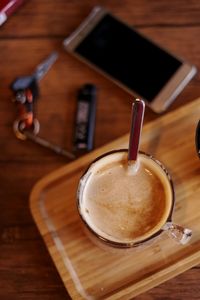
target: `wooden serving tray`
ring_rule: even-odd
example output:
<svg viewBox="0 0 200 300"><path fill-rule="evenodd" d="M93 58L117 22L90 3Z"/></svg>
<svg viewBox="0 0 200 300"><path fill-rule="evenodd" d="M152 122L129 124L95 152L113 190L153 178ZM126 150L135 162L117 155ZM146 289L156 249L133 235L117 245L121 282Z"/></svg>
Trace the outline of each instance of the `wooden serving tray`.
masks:
<svg viewBox="0 0 200 300"><path fill-rule="evenodd" d="M145 248L140 248L130 253L120 254L109 253L95 246L83 232L76 208L76 190L79 179L88 164L95 158L108 150L127 147L128 139L127 135L61 168L47 176L37 183L33 189L30 198L31 212L53 260L68 291L73 299L131 299L135 296L187 270L200 262L200 162L195 150L195 131L200 115L200 99L195 101L144 126L142 134L141 150L151 153L158 159L163 162L170 172L174 181L176 197L176 206L174 214L174 222L192 229L193 233L192 239L188 245L182 246L173 241L165 234L150 246Z"/></svg>

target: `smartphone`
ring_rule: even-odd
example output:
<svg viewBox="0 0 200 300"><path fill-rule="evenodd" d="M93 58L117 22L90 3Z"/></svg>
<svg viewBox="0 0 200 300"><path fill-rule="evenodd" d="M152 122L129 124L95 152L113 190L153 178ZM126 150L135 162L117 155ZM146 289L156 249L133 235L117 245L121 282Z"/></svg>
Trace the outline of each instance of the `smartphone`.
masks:
<svg viewBox="0 0 200 300"><path fill-rule="evenodd" d="M152 110L158 113L164 112L177 96L196 73L196 67L177 57L161 47L114 16L102 7L96 6L89 15L77 29L68 37L64 41L64 46L66 50L84 62L88 64L123 88L135 97L143 99Z"/></svg>

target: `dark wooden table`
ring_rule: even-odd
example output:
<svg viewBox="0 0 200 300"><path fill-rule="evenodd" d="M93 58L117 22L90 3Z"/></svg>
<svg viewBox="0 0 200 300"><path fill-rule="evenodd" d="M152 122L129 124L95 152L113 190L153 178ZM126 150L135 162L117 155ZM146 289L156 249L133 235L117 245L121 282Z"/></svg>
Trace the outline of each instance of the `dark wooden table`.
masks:
<svg viewBox="0 0 200 300"><path fill-rule="evenodd" d="M72 140L74 129L74 121L76 106L76 96L78 88L84 83L91 82L98 86L98 103L95 142L96 148L128 132L130 115L130 105L132 97L85 65L68 55L63 49L62 42L64 38L72 32L87 15L93 6L97 4L105 6L118 16L157 42L193 63L200 69L200 4L199 0L150 1L146 0L106 1L86 0L82 1L52 0L28 0L0 29L0 154L0 239L0 299L57 300L69 298L55 267L33 221L29 208L29 195L33 186L40 178L70 161L28 141L20 141L14 136L12 126L17 114L15 105L12 101L12 94L8 86L16 76L28 74L50 53L55 50L59 52L59 59L40 84L41 94L37 106L37 116L41 124L40 135L65 148L72 149ZM162 299L200 299L200 267L196 267L137 297L138 300ZM169 110L173 110L200 96L200 79L198 73L180 95ZM145 116L145 123L159 117L147 109Z"/></svg>

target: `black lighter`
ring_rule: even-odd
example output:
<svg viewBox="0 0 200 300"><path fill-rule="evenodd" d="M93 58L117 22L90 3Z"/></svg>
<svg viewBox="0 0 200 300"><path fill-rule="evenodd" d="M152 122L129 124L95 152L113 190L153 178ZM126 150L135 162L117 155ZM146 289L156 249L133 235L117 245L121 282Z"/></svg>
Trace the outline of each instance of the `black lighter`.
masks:
<svg viewBox="0 0 200 300"><path fill-rule="evenodd" d="M75 138L74 142L75 150L78 151L89 151L93 149L94 143L94 135L96 116L96 86L92 84L86 84L79 90L78 95L78 99L76 117Z"/></svg>

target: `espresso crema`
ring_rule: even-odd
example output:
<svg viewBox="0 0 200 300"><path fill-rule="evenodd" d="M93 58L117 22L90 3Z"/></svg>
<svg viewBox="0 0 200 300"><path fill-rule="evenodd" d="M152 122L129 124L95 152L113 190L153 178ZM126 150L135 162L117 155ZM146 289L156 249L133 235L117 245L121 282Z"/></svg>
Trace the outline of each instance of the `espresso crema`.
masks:
<svg viewBox="0 0 200 300"><path fill-rule="evenodd" d="M159 165L146 155L142 154L139 155L138 171L134 173L128 171L127 152L116 152L104 157L92 164L87 172L81 181L79 188L79 195L80 199L79 208L80 213L83 219L94 232L102 237L111 241L123 243L133 243L141 241L149 237L163 227L170 213L172 205L172 193L170 184L165 173Z"/></svg>

